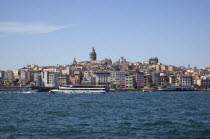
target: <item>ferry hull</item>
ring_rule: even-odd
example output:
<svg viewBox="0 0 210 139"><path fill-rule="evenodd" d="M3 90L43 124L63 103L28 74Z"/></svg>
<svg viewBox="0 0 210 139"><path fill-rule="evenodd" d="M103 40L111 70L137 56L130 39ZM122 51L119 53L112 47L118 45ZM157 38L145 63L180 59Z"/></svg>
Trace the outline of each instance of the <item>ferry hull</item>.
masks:
<svg viewBox="0 0 210 139"><path fill-rule="evenodd" d="M69 93L82 94L90 94L94 93L97 94L102 93L106 93L107 89L103 87L99 86L95 86L87 85L89 86L85 85L87 86L83 85L72 85L68 86L61 86L57 89L53 89L48 92L51 93L64 93L71 94Z"/></svg>
<svg viewBox="0 0 210 139"><path fill-rule="evenodd" d="M106 93L106 91L84 91L76 90L78 91L72 90L52 90L48 92L53 93L64 93L71 94L69 93L83 94L93 94L91 93L97 94Z"/></svg>

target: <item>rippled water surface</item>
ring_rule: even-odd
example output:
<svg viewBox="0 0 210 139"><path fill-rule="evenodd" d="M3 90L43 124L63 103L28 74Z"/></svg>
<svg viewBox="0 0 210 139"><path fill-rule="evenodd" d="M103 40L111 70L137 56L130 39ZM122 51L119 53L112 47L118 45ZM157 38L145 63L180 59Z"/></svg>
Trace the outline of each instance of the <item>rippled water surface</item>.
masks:
<svg viewBox="0 0 210 139"><path fill-rule="evenodd" d="M131 138L186 138L210 138L210 92L137 92L115 92L117 93L97 94L50 94L46 93L26 94L0 94L0 138L50 138Z"/></svg>

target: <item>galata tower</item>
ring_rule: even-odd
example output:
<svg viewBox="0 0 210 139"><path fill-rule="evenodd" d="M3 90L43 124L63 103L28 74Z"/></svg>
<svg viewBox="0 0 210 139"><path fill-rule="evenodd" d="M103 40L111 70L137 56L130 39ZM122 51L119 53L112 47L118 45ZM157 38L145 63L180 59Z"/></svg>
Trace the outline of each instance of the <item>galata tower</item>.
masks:
<svg viewBox="0 0 210 139"><path fill-rule="evenodd" d="M92 47L92 50L89 55L90 61L95 61L96 59L96 53L94 47Z"/></svg>

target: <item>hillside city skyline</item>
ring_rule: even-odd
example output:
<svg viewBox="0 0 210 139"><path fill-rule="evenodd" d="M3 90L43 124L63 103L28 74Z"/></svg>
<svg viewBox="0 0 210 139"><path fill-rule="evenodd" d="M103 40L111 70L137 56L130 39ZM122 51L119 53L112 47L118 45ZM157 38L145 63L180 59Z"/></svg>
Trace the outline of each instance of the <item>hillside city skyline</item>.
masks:
<svg viewBox="0 0 210 139"><path fill-rule="evenodd" d="M53 65L49 66L29 65L20 69L8 70L4 71L0 70L0 86L24 86L47 87L56 87L70 85L101 85L119 90L141 90L146 87L150 87L156 89L166 86L183 86L192 87L196 89L203 90L210 88L210 67L200 69L196 67L191 67L189 63L187 68L185 67L179 67L172 65L167 65L163 63L156 57L151 57L148 61L138 62L130 62L126 60L123 56L119 58L115 63L110 59L106 58L103 60L97 60L98 54L93 46L89 54L89 60L85 61L77 62L76 58L73 59L71 64L65 65Z"/></svg>

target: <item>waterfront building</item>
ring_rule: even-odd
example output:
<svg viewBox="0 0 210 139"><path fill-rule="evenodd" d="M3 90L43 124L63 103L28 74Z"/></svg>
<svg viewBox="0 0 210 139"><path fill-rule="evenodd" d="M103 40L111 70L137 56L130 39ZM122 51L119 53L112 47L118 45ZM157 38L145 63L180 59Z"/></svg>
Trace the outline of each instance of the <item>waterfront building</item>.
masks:
<svg viewBox="0 0 210 139"><path fill-rule="evenodd" d="M18 79L19 78L19 74L20 74L19 70L12 70L14 77L14 78ZM27 70L27 69L26 68L26 70Z"/></svg>
<svg viewBox="0 0 210 139"><path fill-rule="evenodd" d="M152 87L151 84L152 83L153 83L152 79L152 75L150 74L146 74L145 78L146 86L147 87Z"/></svg>
<svg viewBox="0 0 210 139"><path fill-rule="evenodd" d="M179 75L178 76L178 80L180 85L187 86L192 86L193 84L193 79L191 75L183 74Z"/></svg>
<svg viewBox="0 0 210 139"><path fill-rule="evenodd" d="M34 85L35 86L39 86L40 87L44 86L43 81L42 83L42 78L41 74L37 73L35 73L34 76L34 83L33 81Z"/></svg>
<svg viewBox="0 0 210 139"><path fill-rule="evenodd" d="M41 71L37 70L29 70L28 73L28 77L29 75L28 79L29 77L30 82L34 82L35 81L35 77L37 74L41 74Z"/></svg>
<svg viewBox="0 0 210 139"><path fill-rule="evenodd" d="M6 71L4 75L5 83L7 85L13 85L13 84L15 77L14 79L14 74L11 70L7 70L9 71Z"/></svg>
<svg viewBox="0 0 210 139"><path fill-rule="evenodd" d="M172 86L177 86L178 85L177 82L177 77L173 75L169 76L169 82L171 85Z"/></svg>
<svg viewBox="0 0 210 139"><path fill-rule="evenodd" d="M97 71L96 73L95 71L96 79L96 85L102 85L108 87L110 87L111 80L110 76L110 72L106 71Z"/></svg>
<svg viewBox="0 0 210 139"><path fill-rule="evenodd" d="M160 73L156 72L152 73L152 81L157 87L159 84Z"/></svg>
<svg viewBox="0 0 210 139"><path fill-rule="evenodd" d="M210 89L210 77L202 77L198 79L197 79L195 83L199 86L200 89Z"/></svg>
<svg viewBox="0 0 210 139"><path fill-rule="evenodd" d="M132 75L126 75L125 78L125 89L132 90L134 89L134 76Z"/></svg>
<svg viewBox="0 0 210 139"><path fill-rule="evenodd" d="M97 57L94 47L92 47L92 50L89 55L90 58L90 62L95 61Z"/></svg>
<svg viewBox="0 0 210 139"><path fill-rule="evenodd" d="M29 75L28 71L24 70L20 70L20 79L19 77L20 81L20 84L23 86L28 85L30 81L29 79Z"/></svg>
<svg viewBox="0 0 210 139"><path fill-rule="evenodd" d="M159 86L168 86L167 83L169 83L169 77L166 75L162 73L161 75L160 73L159 80Z"/></svg>
<svg viewBox="0 0 210 139"><path fill-rule="evenodd" d="M137 89L139 90L146 86L146 81L144 72L137 72L135 76L136 86Z"/></svg>
<svg viewBox="0 0 210 139"><path fill-rule="evenodd" d="M69 75L62 74L58 74L58 85L60 86L69 85L70 84L69 79Z"/></svg>
<svg viewBox="0 0 210 139"><path fill-rule="evenodd" d="M20 70L20 80L23 80L30 79L28 78L29 74L28 72L24 70Z"/></svg>
<svg viewBox="0 0 210 139"><path fill-rule="evenodd" d="M125 88L125 75L126 75L125 71L111 71L110 78L111 76L111 82L114 86L115 84L117 88Z"/></svg>
<svg viewBox="0 0 210 139"><path fill-rule="evenodd" d="M75 85L80 85L82 80L82 71L79 69L74 69L73 68L72 73L69 78L70 82L70 84Z"/></svg>
<svg viewBox="0 0 210 139"><path fill-rule="evenodd" d="M53 72L49 71L43 71L41 75L44 88L45 87L57 87L58 85L58 73Z"/></svg>

